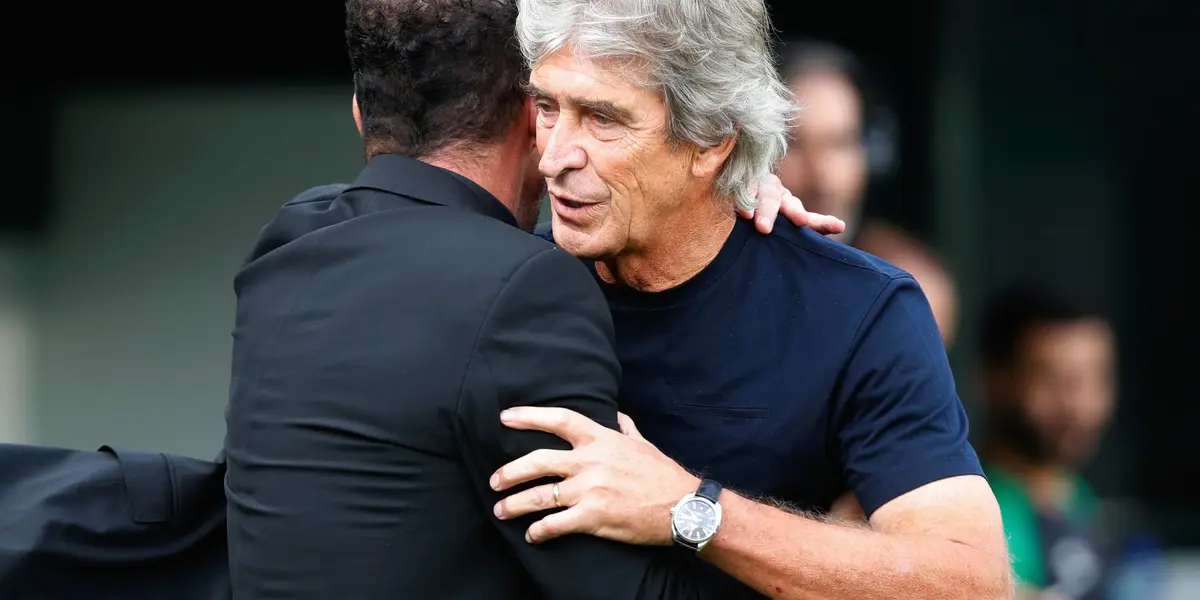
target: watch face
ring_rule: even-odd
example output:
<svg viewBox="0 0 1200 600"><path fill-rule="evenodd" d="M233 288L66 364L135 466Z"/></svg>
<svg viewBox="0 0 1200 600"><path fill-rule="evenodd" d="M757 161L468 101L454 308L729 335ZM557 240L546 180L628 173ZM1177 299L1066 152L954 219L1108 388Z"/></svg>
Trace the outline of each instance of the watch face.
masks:
<svg viewBox="0 0 1200 600"><path fill-rule="evenodd" d="M719 518L712 504L706 500L695 497L679 506L674 515L674 526L679 535L689 542L697 543L707 540L715 534L719 524Z"/></svg>

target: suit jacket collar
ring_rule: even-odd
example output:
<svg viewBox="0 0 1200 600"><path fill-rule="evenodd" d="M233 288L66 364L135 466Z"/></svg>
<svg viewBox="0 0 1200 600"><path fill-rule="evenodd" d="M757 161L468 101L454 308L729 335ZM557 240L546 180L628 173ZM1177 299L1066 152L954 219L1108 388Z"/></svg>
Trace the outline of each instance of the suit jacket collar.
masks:
<svg viewBox="0 0 1200 600"><path fill-rule="evenodd" d="M468 178L453 172L406 156L390 154L383 154L372 157L349 189L362 188L372 189L416 199L423 202L462 209L492 217L516 227L517 223L511 211L489 192Z"/></svg>

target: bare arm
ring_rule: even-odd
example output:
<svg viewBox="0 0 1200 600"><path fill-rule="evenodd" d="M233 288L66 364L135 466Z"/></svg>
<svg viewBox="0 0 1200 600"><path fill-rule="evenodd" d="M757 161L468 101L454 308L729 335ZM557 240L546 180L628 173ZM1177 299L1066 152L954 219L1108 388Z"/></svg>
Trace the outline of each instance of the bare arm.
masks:
<svg viewBox="0 0 1200 600"><path fill-rule="evenodd" d="M1010 598L1011 588L1007 554L998 506L984 479L976 476L961 476L932 483L888 502L871 516L871 529L825 522L760 504L727 491L720 498L725 514L720 532L699 555L748 585L773 598L815 600L892 600L898 598L967 598L985 600Z"/></svg>

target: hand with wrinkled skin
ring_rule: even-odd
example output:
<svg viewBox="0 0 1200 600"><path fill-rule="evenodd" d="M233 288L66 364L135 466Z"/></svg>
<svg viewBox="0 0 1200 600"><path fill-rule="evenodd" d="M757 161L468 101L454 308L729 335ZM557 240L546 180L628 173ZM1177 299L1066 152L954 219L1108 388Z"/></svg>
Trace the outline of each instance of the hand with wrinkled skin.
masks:
<svg viewBox="0 0 1200 600"><path fill-rule="evenodd" d="M502 413L502 422L509 428L549 432L572 444L572 450L537 450L504 466L491 477L491 486L498 491L545 477L559 477L559 499L566 510L547 515L529 527L526 534L527 541L538 543L572 533L584 533L627 543L645 545L671 545L670 510L681 498L697 489L701 482L643 438L627 415L619 415L620 432L610 429L572 411L550 407L516 407ZM496 517L506 520L527 514L556 508L552 483L547 483L507 496L495 506Z"/></svg>
<svg viewBox="0 0 1200 600"><path fill-rule="evenodd" d="M751 186L752 193L759 201L754 211L737 211L740 217L754 220L756 228L763 234L771 233L777 216L781 214L798 227L807 227L823 235L828 235L842 233L846 226L844 222L832 216L808 212L800 199L792 195L782 184L777 176L768 173L756 184Z"/></svg>

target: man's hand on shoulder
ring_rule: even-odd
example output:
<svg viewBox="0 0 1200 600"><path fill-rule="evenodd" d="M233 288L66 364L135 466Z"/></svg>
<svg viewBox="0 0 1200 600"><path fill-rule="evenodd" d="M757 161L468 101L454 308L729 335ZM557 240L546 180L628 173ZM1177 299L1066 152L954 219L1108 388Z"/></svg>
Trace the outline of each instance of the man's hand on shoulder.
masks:
<svg viewBox="0 0 1200 600"><path fill-rule="evenodd" d="M781 214L798 227L808 227L821 234L826 235L842 233L847 225L837 217L806 211L802 201L785 188L778 177L770 173L751 186L750 193L757 198L757 204L754 210L737 210L740 217L753 220L757 229L764 234L769 234L773 229L777 216Z"/></svg>

